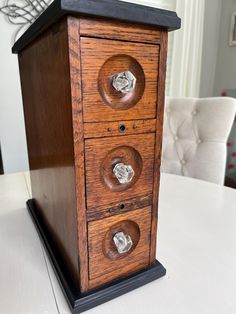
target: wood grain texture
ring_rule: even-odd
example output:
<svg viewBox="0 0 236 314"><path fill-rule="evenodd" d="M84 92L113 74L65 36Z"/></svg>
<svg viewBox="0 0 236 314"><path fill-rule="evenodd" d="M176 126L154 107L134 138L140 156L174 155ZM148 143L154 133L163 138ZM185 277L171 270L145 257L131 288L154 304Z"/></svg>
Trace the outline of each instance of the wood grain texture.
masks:
<svg viewBox="0 0 236 314"><path fill-rule="evenodd" d="M23 51L19 56L19 61L24 108L26 130L30 168L31 172L32 195L36 202L40 213L47 225L52 238L74 279L75 283L78 287L80 282L78 264L77 230L75 180L72 119L71 110L70 79L67 30L67 22L64 20L52 29L46 32Z"/></svg>
<svg viewBox="0 0 236 314"><path fill-rule="evenodd" d="M87 221L92 221L108 217L109 216L116 215L130 211L146 207L152 205L152 201L153 197L152 194L146 196L136 197L133 199L123 200L125 201L121 202L109 204L109 206L105 205L93 208L94 209L88 209L87 212Z"/></svg>
<svg viewBox="0 0 236 314"><path fill-rule="evenodd" d="M93 288L103 284L111 280L147 267L149 263L150 238L151 208L147 207L142 209L112 217L107 218L89 223L88 226L89 250L89 287ZM140 231L140 237L136 247L130 254L126 254L123 258L112 259L106 256L106 252L104 255L104 243L107 233L111 235L110 231L115 224L116 229L112 232L119 232L119 223L121 224L125 221L135 222L138 226ZM125 227L121 225L120 230L122 231ZM105 248L107 243L105 242Z"/></svg>
<svg viewBox="0 0 236 314"><path fill-rule="evenodd" d="M102 161L100 167L100 177L104 185L108 189L112 192L117 192L126 191L135 185L139 179L141 175L143 168L143 159L141 156L139 151L129 145L125 144L114 148L107 153L105 157ZM131 166L133 173L133 177L131 181L121 184L113 173L113 169L118 163L122 163L127 166Z"/></svg>
<svg viewBox="0 0 236 314"><path fill-rule="evenodd" d="M145 89L145 74L141 65L132 56L125 54L116 54L106 60L102 66L99 71L97 83L97 88L100 95L103 101L111 108L116 111L122 110L127 112L128 109L132 108L140 101L143 96ZM113 85L113 80L118 74L122 73L128 69L136 79L135 83L129 93L123 93L115 89ZM116 44L119 46L119 43Z"/></svg>
<svg viewBox="0 0 236 314"><path fill-rule="evenodd" d="M79 19L72 17L68 17L68 40L69 54L70 72L71 94L72 109L73 129L74 151L74 158L76 178L76 188L77 210L77 215L78 247L79 253L78 257L80 276L80 287L82 293L88 290L88 264L87 241L86 205L85 197L84 156L83 120L83 114L81 88L81 73L80 50L80 39L78 30L79 26Z"/></svg>
<svg viewBox="0 0 236 314"><path fill-rule="evenodd" d="M154 133L156 130L156 120L154 119L149 119L145 120L141 120L121 121L107 122L85 123L84 126L84 138L97 138L102 137L121 136L134 134L147 133Z"/></svg>
<svg viewBox="0 0 236 314"><path fill-rule="evenodd" d="M164 111L165 95L165 90L166 68L167 53L168 37L168 33L163 31L161 36L160 57L159 71L158 90L158 112L157 129L160 131L156 133L155 156L154 171L153 194L152 222L151 233L151 240L150 259L150 263L154 263L156 256L156 245L157 233L158 211L159 185L160 183L160 170L161 156L162 140L163 118Z"/></svg>
<svg viewBox="0 0 236 314"><path fill-rule="evenodd" d="M158 44L160 43L161 34L160 30L154 27L132 23L127 23L119 21L108 20L85 18L80 18L80 35L85 36L119 40L133 42L138 42Z"/></svg>
<svg viewBox="0 0 236 314"><path fill-rule="evenodd" d="M155 134L142 134L138 135L131 135L124 137L117 137L98 139L93 139L85 140L86 179L86 183L87 205L88 209L107 204L118 202L122 202L127 199L147 195L152 193L153 184L154 150ZM113 192L104 184L104 180L101 176L101 168L103 161L109 152L125 145L135 148L142 158L143 168L140 177L136 183L128 189L117 192ZM118 158L123 156L117 156ZM112 173L112 166L111 171Z"/></svg>
<svg viewBox="0 0 236 314"><path fill-rule="evenodd" d="M33 196L55 244L59 249L71 275L82 293L94 288L121 276L129 274L146 267L155 261L160 167L167 45L167 32L139 25L133 25L117 21L71 17L67 17L55 25L22 51L19 57L31 175ZM117 254L108 237L120 226L131 233L136 240L138 233L131 221L135 222L141 230L140 238L135 249L126 256L116 259ZM132 93L124 95L114 90L111 84L112 76L128 69L137 76L137 83ZM112 172L115 160L130 163L135 171L133 183L121 186ZM102 252L100 243L105 243ZM105 234L107 240L103 242Z"/></svg>
<svg viewBox="0 0 236 314"><path fill-rule="evenodd" d="M156 117L157 88L159 47L158 45L132 43L110 40L87 38L81 37L82 68L83 90L83 100L84 122L90 122L109 121L128 120L154 118ZM117 63L115 58L109 70L109 76L106 80L111 80L112 76L124 71L128 70L134 66L130 58L123 62L119 61L120 56L127 56L127 55L137 61L142 68L145 76L145 88L144 93L140 101L134 106L126 110L118 109L114 109L109 106L99 92L98 83L99 74L105 62L116 55L117 58Z"/></svg>

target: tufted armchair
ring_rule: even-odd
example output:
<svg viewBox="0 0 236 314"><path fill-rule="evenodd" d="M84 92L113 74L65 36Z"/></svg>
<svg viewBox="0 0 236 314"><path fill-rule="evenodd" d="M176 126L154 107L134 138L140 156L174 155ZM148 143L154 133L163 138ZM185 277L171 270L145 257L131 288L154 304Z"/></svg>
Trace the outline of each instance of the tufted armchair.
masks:
<svg viewBox="0 0 236 314"><path fill-rule="evenodd" d="M171 98L167 97L166 102L164 120L162 159L161 171L164 172L191 177L208 181L222 185L224 181L226 161L226 142L232 126L235 115L236 107L236 99L225 97L199 99L193 98Z"/></svg>

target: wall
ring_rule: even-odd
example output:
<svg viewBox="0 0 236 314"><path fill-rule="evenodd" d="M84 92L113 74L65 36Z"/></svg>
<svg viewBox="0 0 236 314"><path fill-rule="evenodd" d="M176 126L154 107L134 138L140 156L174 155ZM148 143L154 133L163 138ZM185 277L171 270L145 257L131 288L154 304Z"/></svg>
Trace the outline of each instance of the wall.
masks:
<svg viewBox="0 0 236 314"><path fill-rule="evenodd" d="M222 9L221 20L219 45L218 52L217 63L215 76L214 93L216 96L220 95L221 91L225 89L236 89L236 46L229 47L229 35L231 16L233 12L236 12L236 0L222 0Z"/></svg>
<svg viewBox="0 0 236 314"><path fill-rule="evenodd" d="M200 97L210 97L214 95L214 88L217 60L219 40L220 27L220 23L222 4L222 0L205 0L204 29L203 41L202 62L201 70L200 89ZM223 0L223 2L228 2L228 0Z"/></svg>
<svg viewBox="0 0 236 314"><path fill-rule="evenodd" d="M0 138L3 162L4 172L9 173L13 172L24 171L28 169L28 163L27 154L25 133L22 102L21 99L20 84L17 59L16 55L11 55L11 37L16 28L8 23L3 15L0 13L0 32L1 36L0 59Z"/></svg>

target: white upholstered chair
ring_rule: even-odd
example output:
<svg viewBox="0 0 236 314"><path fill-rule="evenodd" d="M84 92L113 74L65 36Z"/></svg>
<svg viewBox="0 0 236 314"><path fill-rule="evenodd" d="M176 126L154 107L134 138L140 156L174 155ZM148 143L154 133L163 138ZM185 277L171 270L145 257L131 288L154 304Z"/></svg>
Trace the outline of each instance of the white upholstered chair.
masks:
<svg viewBox="0 0 236 314"><path fill-rule="evenodd" d="M162 154L162 162L161 171L164 172L191 177L208 181L218 184L223 184L224 182L226 159L226 142L232 126L235 115L236 107L236 99L226 97L208 98L201 99L191 98L173 98L167 97L166 101L164 117L163 143Z"/></svg>

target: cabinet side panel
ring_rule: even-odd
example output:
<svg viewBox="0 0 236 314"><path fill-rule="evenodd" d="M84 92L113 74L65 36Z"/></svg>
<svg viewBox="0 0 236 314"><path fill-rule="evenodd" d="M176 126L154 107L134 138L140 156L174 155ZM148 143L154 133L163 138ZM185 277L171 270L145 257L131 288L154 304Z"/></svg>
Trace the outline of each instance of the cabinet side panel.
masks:
<svg viewBox="0 0 236 314"><path fill-rule="evenodd" d="M77 210L78 238L79 259L80 269L80 286L81 292L86 292L88 289L88 264L87 241L87 231L86 212L85 189L84 150L83 118L81 87L81 69L80 46L79 23L79 19L75 17L68 17L68 36L70 68L71 96L72 107L73 123L74 153L75 162L76 180Z"/></svg>
<svg viewBox="0 0 236 314"><path fill-rule="evenodd" d="M166 68L167 53L168 35L164 30L161 34L160 56L159 63L158 90L157 113L157 126L155 150L154 176L153 197L152 219L151 234L151 242L150 259L150 263L154 262L156 257L156 247L157 237L156 239L157 232L158 210L159 187L160 177L161 150L162 144L162 138L163 120L165 97L165 90Z"/></svg>
<svg viewBox="0 0 236 314"><path fill-rule="evenodd" d="M71 99L69 67L68 44L67 23L65 20L55 25L36 40L19 55L19 59L27 139L29 159L31 173L32 193L41 214L55 243L63 256L64 260L72 275L76 285L79 286L79 274L77 240L76 203L75 175Z"/></svg>

